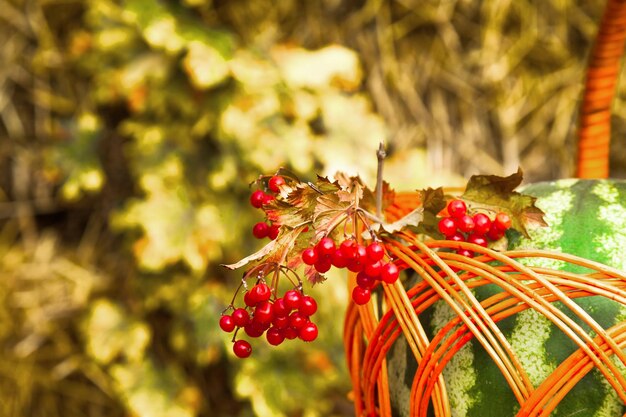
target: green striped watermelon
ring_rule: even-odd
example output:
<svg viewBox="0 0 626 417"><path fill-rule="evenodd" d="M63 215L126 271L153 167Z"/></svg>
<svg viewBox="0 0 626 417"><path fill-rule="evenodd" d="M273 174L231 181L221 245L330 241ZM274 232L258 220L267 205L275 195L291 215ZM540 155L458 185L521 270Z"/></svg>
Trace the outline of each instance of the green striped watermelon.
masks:
<svg viewBox="0 0 626 417"><path fill-rule="evenodd" d="M523 192L538 197L537 206L545 212L549 227L530 230L531 239L517 237L510 240L510 248L536 248L557 250L600 262L626 271L626 181L606 180L562 180L555 182L538 183L526 186ZM519 407L507 383L480 344L472 341L459 351L445 369L444 374L453 416L496 417L514 416ZM532 383L536 386L576 349L574 343L545 317L532 310L526 310L513 317L500 321L498 326L517 353ZM626 407L598 371L594 370L581 380L559 404L552 415L560 417L620 417L626 413ZM411 387L417 364L404 339L399 339L388 354L392 407L396 416L409 416L409 400ZM602 297L588 297L575 300L605 329L626 319L626 307ZM455 315L444 301L439 301L419 317L426 330L432 336ZM541 258L532 260L552 269L569 269L573 272L584 272L581 267L574 268L561 262ZM477 299L484 299L500 289L490 286L476 290ZM589 328L566 309L560 309L582 326ZM616 361L622 373L626 376L626 368Z"/></svg>

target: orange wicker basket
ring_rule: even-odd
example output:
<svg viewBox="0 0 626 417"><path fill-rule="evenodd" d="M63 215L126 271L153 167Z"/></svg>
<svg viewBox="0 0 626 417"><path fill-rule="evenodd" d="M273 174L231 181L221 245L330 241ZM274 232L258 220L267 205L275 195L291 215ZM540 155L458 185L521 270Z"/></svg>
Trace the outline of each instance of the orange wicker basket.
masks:
<svg viewBox="0 0 626 417"><path fill-rule="evenodd" d="M422 279L408 290L400 282L384 286L379 302L359 306L352 304L348 307L344 330L344 345L352 380L356 416L392 416L386 355L398 338L404 338L419 365L410 392L410 416L426 416L429 406L436 416L452 416L442 373L444 367L466 342L473 339L481 343L499 369L512 390L519 404L518 416L548 416L569 391L593 369L597 369L626 405L626 377L616 366L616 361L626 365L626 321L605 329L572 301L580 297L602 296L626 305L626 273L594 262L569 255L537 250L500 252L463 242L424 241L408 233L403 235L404 245L391 240L385 242L388 251L403 268L410 269ZM577 173L578 178L607 178L609 170L610 110L626 35L626 0L608 0L589 63L586 86L581 107ZM538 386L533 385L520 363L518 355L495 324L501 320L528 309L533 309L548 318L576 343L579 349L565 360ZM418 316L437 300L445 300L457 315L430 341ZM553 259L590 269L586 275L524 265L519 258L538 258ZM399 218L418 205L415 194L398 194L385 214L390 221ZM480 303L473 297L472 288L495 283L504 290L498 295ZM554 307L555 301L565 305L594 332L592 336L573 320ZM477 253L476 258L468 258L439 248L466 248ZM349 285L356 285L352 276Z"/></svg>

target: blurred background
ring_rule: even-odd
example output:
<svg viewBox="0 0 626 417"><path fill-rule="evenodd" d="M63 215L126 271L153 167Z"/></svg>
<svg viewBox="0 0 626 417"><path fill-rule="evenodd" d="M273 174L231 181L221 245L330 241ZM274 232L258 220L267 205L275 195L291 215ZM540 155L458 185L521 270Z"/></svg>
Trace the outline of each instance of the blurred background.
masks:
<svg viewBox="0 0 626 417"><path fill-rule="evenodd" d="M345 281L339 274L311 290L319 300L319 339L313 343L291 342L272 349L262 340L256 341L251 359L235 360L229 337L216 326L241 276L218 266L236 261L263 245L251 236L251 225L263 219L248 203L250 181L284 166L306 180L340 170L361 175L370 185L375 174L375 148L384 140L388 149L386 177L397 190L411 190L429 185L457 185L473 173L510 174L521 165L529 182L573 176L578 111L588 54L604 7L604 0L318 0L0 0L0 416L135 417L353 416L341 338L343 310L348 299ZM612 176L626 177L626 79L623 75L613 113Z"/></svg>

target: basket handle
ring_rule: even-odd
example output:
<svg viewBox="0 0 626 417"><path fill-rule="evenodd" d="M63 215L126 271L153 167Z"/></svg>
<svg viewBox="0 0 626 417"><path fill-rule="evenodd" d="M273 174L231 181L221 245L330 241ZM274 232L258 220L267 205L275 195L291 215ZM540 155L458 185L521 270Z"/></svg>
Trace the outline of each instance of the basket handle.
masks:
<svg viewBox="0 0 626 417"><path fill-rule="evenodd" d="M609 164L611 105L614 97L620 69L620 61L623 54L626 37L626 0L608 0L604 12L590 59L581 109L578 147L577 178L607 178L609 174Z"/></svg>

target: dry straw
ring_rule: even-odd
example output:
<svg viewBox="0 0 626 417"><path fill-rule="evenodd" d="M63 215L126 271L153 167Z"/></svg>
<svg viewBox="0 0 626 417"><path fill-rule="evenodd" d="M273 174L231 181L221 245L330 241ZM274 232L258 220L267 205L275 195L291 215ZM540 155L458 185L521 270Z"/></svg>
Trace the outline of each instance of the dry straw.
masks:
<svg viewBox="0 0 626 417"><path fill-rule="evenodd" d="M402 242L387 239L385 246L398 264L421 278L413 287L405 289L400 282L382 287L380 311L376 311L373 302L363 306L350 305L346 316L344 340L354 389L356 414L390 416L391 410L385 357L393 343L400 337L405 338L418 364L411 389L410 408L411 416L426 416L430 401L437 417L451 415L442 371L451 358L471 339L482 345L504 377L520 405L517 416L547 416L582 378L596 368L626 404L626 378L611 359L613 355L626 367L626 321L605 329L572 300L582 297L602 296L626 306L626 273L592 261L563 253L538 250L499 252L465 242L423 240L412 234L401 234ZM579 133L577 176L583 178L606 178L608 173L611 107L626 37L626 1L608 0L589 65L586 87L581 108L581 125ZM547 318L577 345L578 349L566 359L537 387L533 386L516 353L497 325L498 321L532 308ZM418 317L438 300L444 300L456 314L430 341ZM582 274L525 265L522 259L544 258L586 268L591 272ZM392 221L399 218L416 206L416 195L408 193L398 195L386 214ZM503 291L480 302L473 294L472 289L491 284L499 286ZM560 302L592 330L593 337L555 306L554 302ZM474 259L438 249L467 249L478 254Z"/></svg>

